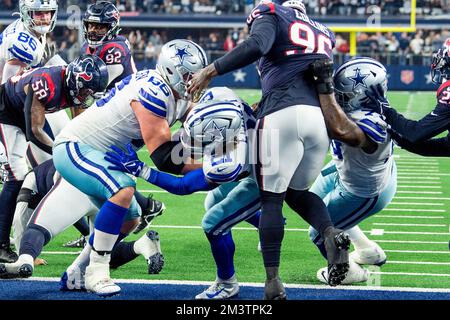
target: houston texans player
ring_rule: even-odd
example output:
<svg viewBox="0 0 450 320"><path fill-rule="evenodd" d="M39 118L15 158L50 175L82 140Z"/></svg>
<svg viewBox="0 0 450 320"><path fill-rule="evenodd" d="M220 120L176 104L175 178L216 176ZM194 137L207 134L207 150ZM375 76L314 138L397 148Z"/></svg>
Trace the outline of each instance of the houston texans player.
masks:
<svg viewBox="0 0 450 320"><path fill-rule="evenodd" d="M260 204L258 187L251 175L249 144L250 134L256 124L251 108L230 89L223 87L208 89L198 104L189 111L184 122L181 137L184 150L203 158L203 167L186 173L182 178L152 169L139 160L133 149L128 145L128 154L114 146L113 151L107 152L106 160L114 164L110 169L123 171L141 178L174 194L184 195L199 191L209 191L205 201L206 212L202 220L202 226L210 245L212 254L217 267L217 276L214 283L194 298L199 299L227 299L238 295L239 287L235 274L234 261L235 246L230 228L245 220L257 228L259 223L259 215Z"/></svg>
<svg viewBox="0 0 450 320"><path fill-rule="evenodd" d="M120 292L120 288L110 278L109 265L111 251L119 237L120 230L125 216L137 208L134 192L136 181L124 173L107 169L109 163L104 159L105 153L112 144L124 149L127 143L132 142L136 149L146 146L155 165L161 170L178 174L190 166L172 157L172 150L177 147L179 141L171 141L170 127L186 113L187 102L182 99L186 92L186 83L193 73L207 65L206 55L201 47L189 40L173 40L164 45L159 56L156 70L144 70L129 76L121 81L104 97L96 102L95 107L90 108L71 121L56 139L54 150L54 163L57 170L68 182L96 201L100 209L95 221L95 229L86 248L90 249L89 264L86 268L85 277L86 290L105 296L112 295Z"/></svg>
<svg viewBox="0 0 450 320"><path fill-rule="evenodd" d="M396 191L396 168L393 156L393 143L387 131L387 125L380 115L366 109L367 95L370 86L380 84L387 92L387 73L385 67L376 60L368 58L356 58L345 63L337 69L333 77L333 65L331 60L316 61L312 66L313 74L323 80L327 78L328 87L325 83L318 86L323 112L332 141L333 160L326 165L311 188L311 192L315 193L324 199L333 222L337 227L346 230L355 247L355 251L350 256L350 266L349 271L342 283L347 284L366 281L368 277L368 271L358 266L362 264L381 265L386 262L386 253L374 242L369 240L357 226L359 222L384 209L392 200ZM323 240L316 230L310 227L310 237L323 254ZM356 144L341 134L336 134L339 130L347 132L358 131L359 137ZM320 281L327 282L327 271L324 267L318 271L317 275ZM332 88L333 82L337 103L334 99ZM329 88L328 92L322 91Z"/></svg>
<svg viewBox="0 0 450 320"><path fill-rule="evenodd" d="M266 272L265 299L285 299L286 295L279 274L281 244L284 236L284 225L282 210L284 200L311 225L315 227L325 240L330 272L329 283L335 285L340 283L348 269L348 250L350 242L347 236L341 230L334 228L324 203L317 195L308 191L311 184L319 174L329 146L329 140L316 89L308 66L317 59L331 56L335 41L334 34L325 26L309 18L306 14L305 6L301 0L293 0L287 1L277 0L273 2L262 1L252 12L246 21L251 31L249 38L222 57L194 76L188 88L188 93L193 94L205 88L213 77L245 66L258 60L263 95L258 110L258 134L253 146L259 156L255 171L261 192L262 212L259 229L261 245Z"/></svg>
<svg viewBox="0 0 450 320"><path fill-rule="evenodd" d="M400 146L411 152L426 156L450 156L450 134L442 138L430 139L445 131L450 129L450 38L445 41L443 47L434 54L431 66L431 73L432 81L440 86L437 92L437 104L433 111L421 119L416 121L407 119L391 107L381 87L373 85L369 91L368 95L372 102L371 106L375 112L380 112L386 117L386 121L391 127L393 137Z"/></svg>
<svg viewBox="0 0 450 320"><path fill-rule="evenodd" d="M44 115L71 107L85 108L92 104L96 93L102 92L106 89L107 73L106 66L102 60L95 56L86 55L77 59L67 66L58 66L37 68L11 78L0 87L2 101L0 110L1 138L8 154L8 164L6 168L9 173L8 180L17 181L17 187L12 190L5 188L1 191L8 195L10 199L14 199L14 206L4 205L3 210L11 210L14 216L15 203L28 168L26 161L27 141L32 142L42 150L51 155L54 136L51 131L46 130L47 123ZM8 224L8 241L11 223ZM7 262L13 262L6 258Z"/></svg>
<svg viewBox="0 0 450 320"><path fill-rule="evenodd" d="M83 30L85 41L81 50L82 54L91 54L99 56L107 65L109 77L108 84L108 90L114 87L115 83L125 78L131 74L137 72L128 41L124 36L119 35L120 29L119 25L120 19L120 14L115 5L107 1L98 1L88 7L83 19Z"/></svg>
<svg viewBox="0 0 450 320"><path fill-rule="evenodd" d="M56 0L43 1L27 0L19 0L19 7L20 18L16 20L5 29L0 35L0 77L2 85L12 77L26 70L45 65L59 65L63 62L59 55L55 55L47 44L46 35L54 29L57 17L58 6ZM16 197L24 176L17 171L14 176L10 176L7 180L0 195L0 201L3 205L0 215L0 261L9 262L16 260L17 256L9 247L9 234L13 217ZM46 131L56 136L64 125L70 120L65 111L46 115L47 122ZM45 152L29 141L26 153L26 157L30 165L35 166L51 157ZM14 140L16 136L16 130L11 126L0 124L1 130L5 139Z"/></svg>

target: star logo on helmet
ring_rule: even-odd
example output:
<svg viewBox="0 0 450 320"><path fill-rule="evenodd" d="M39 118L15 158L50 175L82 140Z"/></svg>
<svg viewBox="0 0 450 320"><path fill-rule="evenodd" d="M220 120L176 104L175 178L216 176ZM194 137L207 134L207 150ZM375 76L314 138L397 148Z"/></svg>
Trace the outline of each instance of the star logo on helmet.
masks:
<svg viewBox="0 0 450 320"><path fill-rule="evenodd" d="M353 81L353 90L359 86L364 86L362 87L368 88L365 82L365 80L368 76L369 78L369 74L361 74L361 70L358 68L353 71L355 71L355 75L353 77L349 77L350 80Z"/></svg>
<svg viewBox="0 0 450 320"><path fill-rule="evenodd" d="M205 134L209 134L214 137L218 137L220 138L225 137L225 131L227 127L227 125L220 126L213 120L205 131Z"/></svg>
<svg viewBox="0 0 450 320"><path fill-rule="evenodd" d="M184 61L185 57L192 57L193 55L187 50L188 48L188 46L187 46L183 48L179 48L175 46L175 48L176 52L175 57L178 57L180 60L181 65Z"/></svg>

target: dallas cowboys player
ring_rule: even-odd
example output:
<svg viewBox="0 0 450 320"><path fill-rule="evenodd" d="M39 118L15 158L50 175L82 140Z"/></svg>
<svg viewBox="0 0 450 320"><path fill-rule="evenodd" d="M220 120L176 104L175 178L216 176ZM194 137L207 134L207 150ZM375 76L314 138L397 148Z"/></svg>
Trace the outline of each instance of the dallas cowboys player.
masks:
<svg viewBox="0 0 450 320"><path fill-rule="evenodd" d="M309 186L319 174L328 149L329 141L317 93L308 69L310 64L317 59L331 56L335 41L333 33L325 26L308 18L305 7L301 0L279 1L272 2L262 1L251 13L247 20L250 30L250 37L234 49L194 76L187 91L192 94L206 87L212 77L240 68L258 60L263 94L258 111L258 134L253 147L257 149L258 159L255 171L261 192L262 212L260 227L260 238L266 275L265 299L285 299L286 295L279 274L281 244L284 234L284 225L282 210L284 200L309 223L315 227L326 240L330 270L330 284L338 285L348 269L348 255L349 239L343 232L333 227L324 203L318 196L308 191ZM268 157L269 152L274 152L275 156ZM273 149L279 145L278 151Z"/></svg>
<svg viewBox="0 0 450 320"><path fill-rule="evenodd" d="M244 220L257 227L259 223L259 211L260 207L259 192L256 182L250 176L249 131L255 128L256 122L250 107L245 103L231 90L227 88L212 88L205 93L198 104L187 115L181 135L181 140L185 150L203 158L203 167L189 172L182 177L176 177L150 168L138 159L136 154L130 145L127 154L113 145L113 152L107 152L105 159L113 163L112 170L118 170L133 174L174 194L184 195L199 191L213 190L209 192L205 201L206 212L202 221L202 227L210 244L212 253L217 267L217 277L215 282L208 288L196 296L196 299L225 299L230 298L238 294L239 288L234 269L234 258L235 246L232 237L231 228Z"/></svg>
<svg viewBox="0 0 450 320"><path fill-rule="evenodd" d="M185 114L187 106L182 100L186 92L186 82L196 71L205 66L207 62L205 53L196 43L186 40L173 40L163 45L158 61L156 70L144 70L130 76L117 83L107 96L96 102L95 107L89 109L69 123L55 141L54 154L54 161L56 169L67 181L98 202L100 209L95 221L95 229L87 247L92 249L89 256L90 261L86 269L86 289L101 295L111 295L120 292L120 288L110 278L109 269L110 253L118 238L125 215L136 210L136 202L133 196L136 182L126 174L108 169L108 163L104 159L104 154L111 145L116 145L122 149L131 141L136 149L146 145L154 164L161 170L178 174L190 166L171 158L172 149L179 143L170 141L170 127Z"/></svg>
<svg viewBox="0 0 450 320"><path fill-rule="evenodd" d="M387 88L387 73L383 65L377 61L369 58L356 58L345 63L336 70L334 77L334 89L338 104L334 103L322 103L323 112L333 140L331 144L332 148L333 160L326 165L310 190L320 196L326 204L332 220L336 227L346 230L355 246L355 250L350 257L350 267L343 284L366 281L369 273L358 264L382 265L386 262L386 256L382 249L374 242L369 240L357 226L358 223L385 208L392 200L396 191L396 168L393 156L393 143L387 131L387 125L379 114L366 110L368 86L380 84L385 92ZM362 134L358 145L345 143L349 140L341 136L336 137L333 129L336 125L348 120L336 121L336 114L345 117L342 111L357 124L352 126ZM314 228L310 228L310 238L324 254L323 240ZM328 281L327 269L323 268L318 271L317 276L323 283ZM333 72L331 61L324 61L329 68L329 75ZM314 63L314 73L318 72L321 61Z"/></svg>
<svg viewBox="0 0 450 320"><path fill-rule="evenodd" d="M431 77L433 82L440 85L437 91L437 104L433 111L421 119L416 121L407 119L391 107L382 89L377 85L371 86L368 95L372 102L371 106L374 111L382 113L386 117L386 121L391 127L393 138L404 148L409 151L425 156L450 156L450 134L442 138L430 139L445 131L450 129L450 39L447 39L442 47L438 52L434 54L431 69Z"/></svg>
<svg viewBox="0 0 450 320"><path fill-rule="evenodd" d="M20 17L5 29L0 36L0 77L2 85L14 75L21 73L26 69L41 66L45 64L52 65L61 64L61 59L57 54L54 58L46 43L46 34L52 31L56 24L58 6L56 0L41 1L29 0L19 0ZM0 200L4 208L0 212L0 262L10 262L17 259L17 255L9 248L9 234L14 213L16 197L24 176L18 171L14 177L10 176L6 182L0 196ZM70 120L64 111L45 116L50 125L46 125L46 130L56 135L59 131ZM50 156L32 143L29 143L26 156L29 163L34 166L50 158ZM5 139L15 139L16 133L15 129L5 124L0 124Z"/></svg>

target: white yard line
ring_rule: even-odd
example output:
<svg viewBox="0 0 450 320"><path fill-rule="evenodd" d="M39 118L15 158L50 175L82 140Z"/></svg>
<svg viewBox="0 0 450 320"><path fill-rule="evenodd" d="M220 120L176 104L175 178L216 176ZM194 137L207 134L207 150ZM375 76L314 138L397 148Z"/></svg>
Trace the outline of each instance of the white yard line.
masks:
<svg viewBox="0 0 450 320"><path fill-rule="evenodd" d="M411 172L403 173L399 171L398 176L404 177L411 176L420 176L424 174L421 172ZM429 172L431 173L427 173L427 175L439 177L442 176L450 176L450 173L441 173ZM416 178L420 179L419 178L419 177Z"/></svg>
<svg viewBox="0 0 450 320"><path fill-rule="evenodd" d="M408 191L404 190L400 190L395 193L400 194L430 194L434 195L443 194L443 192L437 191L418 191L414 190Z"/></svg>
<svg viewBox="0 0 450 320"><path fill-rule="evenodd" d="M436 203L418 202L391 202L390 205L411 205L428 206L444 206L444 204L442 203Z"/></svg>
<svg viewBox="0 0 450 320"><path fill-rule="evenodd" d="M422 185L399 185L396 187L400 188L404 188L421 189L425 188L428 189L442 189L442 186L438 186Z"/></svg>
<svg viewBox="0 0 450 320"><path fill-rule="evenodd" d="M373 225L380 226L394 226L413 227L446 227L449 225L443 224L413 224L395 223L373 223Z"/></svg>
<svg viewBox="0 0 450 320"><path fill-rule="evenodd" d="M410 184L421 185L421 183L429 185L432 184L437 184L441 185L443 183L440 181L424 181L406 180L402 180L398 182L397 186L399 186L403 184Z"/></svg>
<svg viewBox="0 0 450 320"><path fill-rule="evenodd" d="M405 196L399 196L401 197L396 197L393 199L408 200L428 200L432 201L436 200L443 201L450 201L450 198L442 197L413 197L409 196L403 197Z"/></svg>
<svg viewBox="0 0 450 320"><path fill-rule="evenodd" d="M398 253L403 253L422 254L446 254L446 255L450 254L450 251L440 251L422 250L384 250L385 252Z"/></svg>
<svg viewBox="0 0 450 320"><path fill-rule="evenodd" d="M397 275L406 276L433 277L450 277L450 274L443 274L425 273L415 273L397 272L370 272L370 274L389 275Z"/></svg>
<svg viewBox="0 0 450 320"><path fill-rule="evenodd" d="M441 245L442 244L447 246L448 245L448 241L427 241L409 240L408 241L402 240L376 240L377 243L391 243L410 244L437 244ZM367 230L366 233L368 233Z"/></svg>
<svg viewBox="0 0 450 320"><path fill-rule="evenodd" d="M374 218L390 218L409 219L446 219L446 217L442 216L412 216L394 215L387 215L377 214L371 217Z"/></svg>
<svg viewBox="0 0 450 320"><path fill-rule="evenodd" d="M422 265L437 265L450 266L450 262L432 262L414 261L391 261L389 260L388 259L387 264L403 264Z"/></svg>
<svg viewBox="0 0 450 320"><path fill-rule="evenodd" d="M442 213L447 211L443 209L409 209L391 208L386 208L382 210L384 211L388 211L401 212L440 212Z"/></svg>

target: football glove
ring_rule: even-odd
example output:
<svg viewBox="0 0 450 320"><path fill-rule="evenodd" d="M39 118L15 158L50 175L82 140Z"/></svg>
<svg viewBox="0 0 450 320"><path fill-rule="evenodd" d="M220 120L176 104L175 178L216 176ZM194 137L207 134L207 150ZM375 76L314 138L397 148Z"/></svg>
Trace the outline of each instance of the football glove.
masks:
<svg viewBox="0 0 450 320"><path fill-rule="evenodd" d="M378 85L373 85L369 87L369 88L366 92L366 96L368 97L369 103L364 104L364 108L366 108L382 115L386 109L391 108L390 104L386 96L385 96L383 88L381 84L376 84Z"/></svg>
<svg viewBox="0 0 450 320"><path fill-rule="evenodd" d="M351 113L350 112L350 116L367 136L377 144L382 144L386 142L388 137L387 131L388 125L380 114L366 111L359 110Z"/></svg>
<svg viewBox="0 0 450 320"><path fill-rule="evenodd" d="M243 170L242 165L236 161L232 160L233 153L230 154L221 156L222 157L216 157L205 154L203 165L203 172L207 180L212 183L218 184L222 184L234 181L239 177Z"/></svg>
<svg viewBox="0 0 450 320"><path fill-rule="evenodd" d="M333 61L329 59L321 59L314 62L310 65L310 69L314 78L318 94L330 94L334 93L334 88L333 73L334 69L333 65Z"/></svg>
<svg viewBox="0 0 450 320"><path fill-rule="evenodd" d="M130 143L127 146L128 153L115 146L110 147L112 151L106 152L105 160L113 164L112 166L108 166L108 169L121 171L132 175L136 177L140 177L145 179L141 174L146 166L143 162L139 160L136 153L133 149Z"/></svg>

